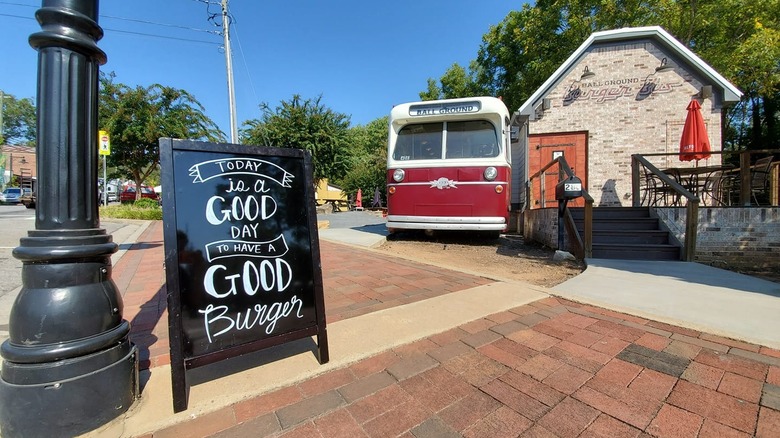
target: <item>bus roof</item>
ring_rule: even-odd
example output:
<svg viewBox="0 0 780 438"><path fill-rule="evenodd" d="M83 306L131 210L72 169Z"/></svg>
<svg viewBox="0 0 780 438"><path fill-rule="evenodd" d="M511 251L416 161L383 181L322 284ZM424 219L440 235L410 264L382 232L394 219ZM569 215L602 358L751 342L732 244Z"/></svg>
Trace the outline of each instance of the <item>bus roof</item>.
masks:
<svg viewBox="0 0 780 438"><path fill-rule="evenodd" d="M493 97L482 96L476 97L410 102L397 105L391 110L390 121L396 123L406 124L418 119L425 120L442 116L453 116L479 114L500 114L509 118L509 113L507 107L501 99Z"/></svg>

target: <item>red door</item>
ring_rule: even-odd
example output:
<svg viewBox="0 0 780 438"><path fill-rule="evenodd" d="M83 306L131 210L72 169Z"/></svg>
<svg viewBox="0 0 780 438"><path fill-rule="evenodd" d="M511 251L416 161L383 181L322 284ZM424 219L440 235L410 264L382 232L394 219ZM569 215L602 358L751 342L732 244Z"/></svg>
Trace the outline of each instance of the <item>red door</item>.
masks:
<svg viewBox="0 0 780 438"><path fill-rule="evenodd" d="M528 154L529 166L529 175L533 175L559 155L563 155L575 175L581 179L583 188L587 188L587 132L536 134L529 135L529 150ZM542 185L540 178L534 178L532 189L533 201L529 208L557 207L555 196L555 187L559 179L559 170L557 165L553 165L545 171L544 180L544 201L541 194ZM569 206L578 207L585 206L582 197L569 202Z"/></svg>

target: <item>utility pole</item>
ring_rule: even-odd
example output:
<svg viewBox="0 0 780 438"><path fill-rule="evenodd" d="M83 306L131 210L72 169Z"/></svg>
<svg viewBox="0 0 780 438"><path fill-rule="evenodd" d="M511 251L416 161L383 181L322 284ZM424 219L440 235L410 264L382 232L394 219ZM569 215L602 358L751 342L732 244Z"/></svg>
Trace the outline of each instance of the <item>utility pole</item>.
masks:
<svg viewBox="0 0 780 438"><path fill-rule="evenodd" d="M5 98L11 98L11 96L6 96L2 90L0 90L0 142L5 143L5 138L3 134L3 125L4 127L3 120L3 102Z"/></svg>
<svg viewBox="0 0 780 438"><path fill-rule="evenodd" d="M3 102L5 97L4 93L0 89L0 141L5 144L5 141L3 133Z"/></svg>
<svg viewBox="0 0 780 438"><path fill-rule="evenodd" d="M77 436L98 428L126 412L138 394L138 349L129 341L130 323L123 319L122 297L112 278L111 255L119 249L99 223L97 202L98 70L108 59L96 43L104 34L98 23L98 0L42 0L42 6L35 14L42 30L29 36L29 43L38 53L37 114L37 158L38 192L35 226L13 251L13 256L22 262L22 286L12 307L9 320L9 337L0 348L3 363L0 372L0 428L2 437Z"/></svg>
<svg viewBox="0 0 780 438"><path fill-rule="evenodd" d="M238 143L238 135L236 115L234 86L233 79L232 56L230 41L229 30L230 18L228 14L228 0L221 0L222 13L223 35L226 61L227 77L229 100L231 136L231 143Z"/></svg>

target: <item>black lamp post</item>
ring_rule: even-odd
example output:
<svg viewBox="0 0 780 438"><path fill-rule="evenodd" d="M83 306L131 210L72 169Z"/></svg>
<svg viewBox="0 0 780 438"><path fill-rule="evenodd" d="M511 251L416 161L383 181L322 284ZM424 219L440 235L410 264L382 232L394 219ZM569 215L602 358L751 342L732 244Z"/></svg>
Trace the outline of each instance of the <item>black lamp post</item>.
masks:
<svg viewBox="0 0 780 438"><path fill-rule="evenodd" d="M111 255L118 247L99 225L97 194L97 136L98 68L107 61L105 54L95 43L104 35L97 23L98 0L43 0L41 8L35 13L43 31L30 35L29 42L39 52L37 103L38 129L38 196L36 210L36 226L13 252L14 257L22 261L22 288L12 308L9 325L10 338L0 347L3 364L0 374L0 425L4 437L27 436L72 436L92 430L114 419L129 408L138 393L137 350L128 340L129 323L122 318L122 298L111 276Z"/></svg>

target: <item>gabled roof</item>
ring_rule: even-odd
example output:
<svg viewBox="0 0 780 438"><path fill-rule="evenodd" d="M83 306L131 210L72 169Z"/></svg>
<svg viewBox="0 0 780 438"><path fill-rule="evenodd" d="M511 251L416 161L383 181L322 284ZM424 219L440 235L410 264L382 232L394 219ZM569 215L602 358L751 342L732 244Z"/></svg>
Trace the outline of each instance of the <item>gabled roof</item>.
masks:
<svg viewBox="0 0 780 438"><path fill-rule="evenodd" d="M557 84L561 77L576 65L592 45L600 43L609 43L645 39L649 39L655 42L666 51L670 52L675 58L686 65L686 70L696 73L704 79L704 81L722 90L724 103L735 102L740 100L743 93L695 54L662 28L658 26L650 26L646 27L627 28L597 32L593 33L532 95L529 99L523 103L514 116L521 115L531 116L543 97Z"/></svg>

